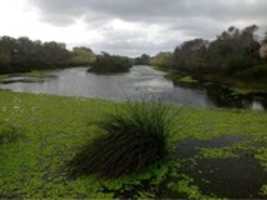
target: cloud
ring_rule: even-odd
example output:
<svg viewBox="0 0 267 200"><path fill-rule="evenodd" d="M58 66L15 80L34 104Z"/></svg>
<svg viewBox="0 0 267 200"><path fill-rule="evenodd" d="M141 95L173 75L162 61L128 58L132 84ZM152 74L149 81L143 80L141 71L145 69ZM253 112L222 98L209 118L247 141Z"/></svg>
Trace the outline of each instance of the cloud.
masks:
<svg viewBox="0 0 267 200"><path fill-rule="evenodd" d="M103 15L101 16L120 18L129 21L138 21L142 22L147 21L161 21L167 20L170 18L183 18L202 17L215 18L219 20L235 20L252 18L255 19L260 18L264 19L267 15L266 12L267 4L267 0L218 0L215 1L211 0L167 0L169 1L161 0L152 0L148 1L140 0L131 1L119 0L74 0L32 0L34 4L40 8L46 16L48 20L52 18L48 15L61 15L63 19L66 16L80 17L84 15L90 16ZM55 23L61 22L56 20Z"/></svg>
<svg viewBox="0 0 267 200"><path fill-rule="evenodd" d="M97 49L103 48L103 50L119 53L134 55L142 52L155 53L161 50L170 50L176 45L183 40L198 37L202 37L206 39L213 38L223 30L231 25L236 25L242 27L252 24L257 24L261 26L266 26L267 11L267 0L261 0L184 0L148 0L150 1L138 0L131 1L123 0L28 0L40 11L42 20L56 26L70 26L76 23L77 20L83 20L87 26L88 30L96 30L103 39L100 41L87 43Z"/></svg>

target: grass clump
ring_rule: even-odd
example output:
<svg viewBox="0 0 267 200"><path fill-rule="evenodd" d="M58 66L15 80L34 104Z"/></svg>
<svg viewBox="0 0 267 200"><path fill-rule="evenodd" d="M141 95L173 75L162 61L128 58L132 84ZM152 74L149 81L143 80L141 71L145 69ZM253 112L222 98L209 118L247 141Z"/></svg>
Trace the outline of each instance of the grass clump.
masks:
<svg viewBox="0 0 267 200"><path fill-rule="evenodd" d="M143 170L147 167L157 162L163 160L168 154L167 141L173 118L169 107L160 103L134 103L130 102L124 107L111 114L106 115L103 121L99 122L99 127L104 130L104 135L95 139L94 141L83 148L82 151L75 156L71 163L73 175L81 175L96 174L102 177L110 178L114 178L130 174L131 173L137 173Z"/></svg>
<svg viewBox="0 0 267 200"><path fill-rule="evenodd" d="M0 132L0 145L5 144L7 144L15 141L20 137L22 136L18 133L18 132L17 128L13 126L9 125L1 125Z"/></svg>

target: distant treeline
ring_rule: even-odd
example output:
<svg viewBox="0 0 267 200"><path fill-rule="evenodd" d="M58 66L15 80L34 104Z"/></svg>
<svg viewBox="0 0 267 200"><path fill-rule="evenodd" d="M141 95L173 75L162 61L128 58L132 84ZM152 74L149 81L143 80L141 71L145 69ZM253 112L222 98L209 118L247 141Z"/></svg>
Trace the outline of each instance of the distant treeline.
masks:
<svg viewBox="0 0 267 200"><path fill-rule="evenodd" d="M214 41L208 41L200 38L185 42L179 46L172 52L162 52L150 59L150 64L160 67L160 68L170 70L179 73L185 73L190 74L200 79L204 77L205 78L211 75L216 75L216 77L226 77L234 79L247 80L265 80L267 83L267 32L264 39L260 41L256 36L256 32L259 28L255 25L252 25L241 30L235 27L231 27L222 33Z"/></svg>
<svg viewBox="0 0 267 200"><path fill-rule="evenodd" d="M90 64L95 61L96 56L91 49L83 47L77 47L70 51L66 49L66 45L63 43L53 42L49 42L33 41L26 37L22 37L17 39L6 36L0 37L0 73L29 72L27 71L36 70L62 68L81 65Z"/></svg>
<svg viewBox="0 0 267 200"><path fill-rule="evenodd" d="M231 27L222 33L214 41L208 41L200 38L185 42L177 47L173 52L162 52L153 57L145 54L140 57L133 59L120 56L112 56L106 53L97 56L91 49L84 47L77 47L70 51L66 47L65 43L33 41L26 37L22 37L17 39L6 36L0 37L0 73L28 72L34 70L64 68L74 66L88 65L93 66L92 70L102 73L117 72L123 72L128 71L133 64L140 65L152 65L157 66L163 69L179 73L189 73L196 77L201 78L216 74L221 77L230 77L234 79L255 80L266 79L267 75L267 33L263 40L259 41L255 33L259 27L252 25L241 30L235 27Z"/></svg>

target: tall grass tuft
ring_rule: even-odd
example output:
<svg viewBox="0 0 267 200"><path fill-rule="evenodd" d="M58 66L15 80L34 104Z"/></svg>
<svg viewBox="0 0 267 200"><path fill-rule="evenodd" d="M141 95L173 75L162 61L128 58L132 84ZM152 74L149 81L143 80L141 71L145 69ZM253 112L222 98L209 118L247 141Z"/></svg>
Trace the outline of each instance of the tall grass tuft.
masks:
<svg viewBox="0 0 267 200"><path fill-rule="evenodd" d="M158 102L148 103L143 102L137 103L130 102L125 106L113 113L106 115L104 119L99 123L99 127L104 130L105 134L87 145L75 156L71 163L72 171L73 175L81 175L96 174L102 177L110 178L114 178L130 174L131 173L137 173L149 166L157 162L162 160L167 156L168 152L167 142L168 136L171 130L171 125L174 118L173 113L169 107Z"/></svg>
<svg viewBox="0 0 267 200"><path fill-rule="evenodd" d="M0 123L0 145L7 144L15 141L22 136L19 132L19 129L18 131L17 127L5 124L1 122Z"/></svg>

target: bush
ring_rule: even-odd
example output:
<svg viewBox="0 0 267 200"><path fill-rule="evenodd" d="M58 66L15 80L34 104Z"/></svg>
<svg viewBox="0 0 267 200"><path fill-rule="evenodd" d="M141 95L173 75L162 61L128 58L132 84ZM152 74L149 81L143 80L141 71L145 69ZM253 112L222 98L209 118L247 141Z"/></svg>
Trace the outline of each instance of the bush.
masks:
<svg viewBox="0 0 267 200"><path fill-rule="evenodd" d="M163 105L160 103L128 103L126 107L106 116L103 121L99 123L99 127L104 130L105 134L83 148L81 152L77 154L71 162L72 175L76 176L83 175L96 174L102 177L113 178L129 174L134 172L137 173L149 166L164 159L167 155L168 150L167 145L167 138L170 132L171 123L174 118L174 116L168 106Z"/></svg>
<svg viewBox="0 0 267 200"><path fill-rule="evenodd" d="M262 81L260 80L266 81L267 71L267 65L257 65L259 66L254 66L248 69L246 69L235 74L234 73L234 77L243 80L260 81Z"/></svg>

